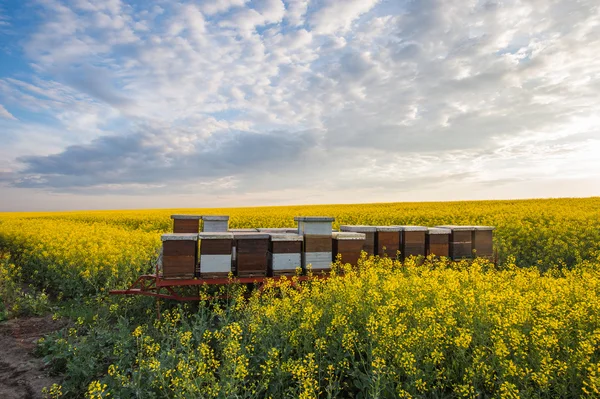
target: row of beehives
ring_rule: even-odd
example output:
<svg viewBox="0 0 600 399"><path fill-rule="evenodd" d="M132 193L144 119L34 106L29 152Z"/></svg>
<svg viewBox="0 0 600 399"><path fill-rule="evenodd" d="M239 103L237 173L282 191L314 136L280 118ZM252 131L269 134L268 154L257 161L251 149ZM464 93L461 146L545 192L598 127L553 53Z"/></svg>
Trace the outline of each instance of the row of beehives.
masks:
<svg viewBox="0 0 600 399"><path fill-rule="evenodd" d="M328 271L339 253L344 263L356 264L362 250L371 255L387 256L394 259L399 255L401 260L409 256L428 255L446 256L456 259L468 258L474 255L491 258L493 254L492 241L493 227L483 226L440 226L433 228L421 226L368 226L342 225L339 232L332 231L333 217L296 217L297 228L228 229L228 216L173 215L174 234L163 234L162 274L164 278L226 278L230 272L239 277L256 277L294 275L298 266L305 271L310 264L314 273Z"/></svg>

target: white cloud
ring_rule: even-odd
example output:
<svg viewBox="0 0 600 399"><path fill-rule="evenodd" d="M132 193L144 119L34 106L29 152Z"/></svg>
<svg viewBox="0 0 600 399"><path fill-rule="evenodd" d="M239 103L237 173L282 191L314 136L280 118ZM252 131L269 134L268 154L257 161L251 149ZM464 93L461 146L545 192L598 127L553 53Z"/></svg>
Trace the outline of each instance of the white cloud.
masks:
<svg viewBox="0 0 600 399"><path fill-rule="evenodd" d="M0 105L0 118L2 118L12 120L17 120L1 103Z"/></svg>
<svg viewBox="0 0 600 399"><path fill-rule="evenodd" d="M488 193L493 182L525 191L527 181L550 179L561 173L589 183L594 165L590 148L597 148L598 122L592 118L600 113L600 64L599 13L590 3L509 1L500 4L454 1L428 1L399 4L371 1L239 1L162 3L143 10L120 2L83 1L66 3L49 1L38 31L23 39L28 59L36 68L30 76L16 75L0 79L0 102L45 117L55 125L45 127L28 120L4 134L14 138L1 156L24 185L82 193L109 186L113 192L149 192L179 175L192 185L228 178L237 183L226 186L241 198L260 198L259 190L280 190L282 200L299 187L342 193L352 184L361 194L361 198L404 198L412 191L442 196L436 187L464 186ZM21 144L46 133L58 136L51 151L29 149ZM210 176L195 172L208 159L217 163ZM62 166L51 176L43 176L48 164ZM89 165L103 165L101 174ZM284 157L268 151L275 147Z"/></svg>

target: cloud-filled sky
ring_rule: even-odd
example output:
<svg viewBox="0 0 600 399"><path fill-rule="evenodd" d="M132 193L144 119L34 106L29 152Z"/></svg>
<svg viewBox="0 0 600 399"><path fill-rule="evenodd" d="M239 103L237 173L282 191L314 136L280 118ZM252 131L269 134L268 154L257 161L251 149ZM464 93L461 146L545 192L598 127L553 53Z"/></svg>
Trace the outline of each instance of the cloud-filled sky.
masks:
<svg viewBox="0 0 600 399"><path fill-rule="evenodd" d="M185 0L181 1L69 0L8 0L0 5L0 210L102 209L156 207L182 207L577 196L600 195L600 3L596 0L584 1L362 0Z"/></svg>

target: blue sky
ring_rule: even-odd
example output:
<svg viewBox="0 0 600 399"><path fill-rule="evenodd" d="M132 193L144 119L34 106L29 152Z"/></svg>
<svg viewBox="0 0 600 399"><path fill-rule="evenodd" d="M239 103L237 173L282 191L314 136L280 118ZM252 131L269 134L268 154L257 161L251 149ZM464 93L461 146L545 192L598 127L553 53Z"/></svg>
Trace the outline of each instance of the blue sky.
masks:
<svg viewBox="0 0 600 399"><path fill-rule="evenodd" d="M596 1L524 1L274 0L160 1L84 0L8 0L0 4L0 210L31 210L223 206L319 203L583 196L600 195L600 8Z"/></svg>

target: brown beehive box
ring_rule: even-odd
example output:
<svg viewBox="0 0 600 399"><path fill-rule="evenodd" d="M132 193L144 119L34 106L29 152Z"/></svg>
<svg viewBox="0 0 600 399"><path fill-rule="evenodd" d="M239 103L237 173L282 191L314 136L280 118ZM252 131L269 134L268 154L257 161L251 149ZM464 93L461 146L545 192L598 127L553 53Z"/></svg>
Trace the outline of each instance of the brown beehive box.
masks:
<svg viewBox="0 0 600 399"><path fill-rule="evenodd" d="M362 252L366 236L364 233L346 232L332 232L332 249L333 261L337 260L337 255L341 255L341 259L342 263L349 263L353 265L357 265Z"/></svg>
<svg viewBox="0 0 600 399"><path fill-rule="evenodd" d="M436 227L451 229L450 242L450 257L454 260L467 259L472 258L472 252L473 248L472 243L473 234L475 230L473 226L445 225Z"/></svg>
<svg viewBox="0 0 600 399"><path fill-rule="evenodd" d="M476 257L483 257L491 260L493 257L493 231L495 228L491 226L473 226L475 230L472 233L472 247Z"/></svg>
<svg viewBox="0 0 600 399"><path fill-rule="evenodd" d="M215 232L213 233L200 233L198 236L200 240L200 264L199 275L203 278L226 278L232 270L233 234L226 232Z"/></svg>
<svg viewBox="0 0 600 399"><path fill-rule="evenodd" d="M398 226L376 226L375 243L376 255L383 257L385 256L392 259L396 259L398 251L400 251L400 240L402 227Z"/></svg>
<svg viewBox="0 0 600 399"><path fill-rule="evenodd" d="M198 249L198 233L174 233L170 234L163 234L161 237L163 247L162 254L162 275L164 279L189 278L193 278L196 270Z"/></svg>
<svg viewBox="0 0 600 399"><path fill-rule="evenodd" d="M451 230L443 228L428 228L426 239L426 252L428 256L431 255L449 257L450 255L450 240Z"/></svg>
<svg viewBox="0 0 600 399"><path fill-rule="evenodd" d="M285 275L292 276L296 274L296 269L302 266L302 250L303 236L293 233L270 233L269 250L269 270L268 274L274 276L280 276Z"/></svg>
<svg viewBox="0 0 600 399"><path fill-rule="evenodd" d="M199 222L202 216L198 215L181 215L171 215L171 219L173 219L173 233L199 233Z"/></svg>
<svg viewBox="0 0 600 399"><path fill-rule="evenodd" d="M429 228L422 226L399 226L401 229L401 239L400 237L401 255L402 259L405 259L410 256L426 256L426 233Z"/></svg>
<svg viewBox="0 0 600 399"><path fill-rule="evenodd" d="M267 277L268 267L269 234L256 232L256 233L244 232L246 233L234 233L234 260L238 277Z"/></svg>
<svg viewBox="0 0 600 399"><path fill-rule="evenodd" d="M376 255L376 247L375 243L376 237L376 226L356 225L343 225L339 227L341 232L352 232L361 233L365 234L365 240L363 246L363 250L369 255Z"/></svg>

